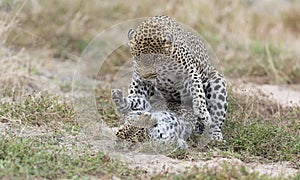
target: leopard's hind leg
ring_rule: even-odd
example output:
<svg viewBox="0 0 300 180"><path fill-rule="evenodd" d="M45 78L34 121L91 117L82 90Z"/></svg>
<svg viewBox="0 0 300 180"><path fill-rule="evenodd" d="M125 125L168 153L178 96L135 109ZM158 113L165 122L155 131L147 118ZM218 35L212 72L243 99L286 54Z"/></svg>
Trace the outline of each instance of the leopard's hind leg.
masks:
<svg viewBox="0 0 300 180"><path fill-rule="evenodd" d="M228 104L227 95L226 82L224 76L219 73L215 70L210 74L210 77L204 89L206 96L207 107L212 119L212 123L211 123L209 131L210 135L210 139L213 140L221 141L223 140L223 136L221 130L223 124L225 120L227 109Z"/></svg>

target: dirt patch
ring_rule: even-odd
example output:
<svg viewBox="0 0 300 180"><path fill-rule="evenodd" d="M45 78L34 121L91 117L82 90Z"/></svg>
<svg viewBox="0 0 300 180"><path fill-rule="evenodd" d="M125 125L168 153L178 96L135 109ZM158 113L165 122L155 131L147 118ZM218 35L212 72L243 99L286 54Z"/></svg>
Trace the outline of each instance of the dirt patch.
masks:
<svg viewBox="0 0 300 180"><path fill-rule="evenodd" d="M287 107L300 106L300 85L295 85L291 86L283 85L280 86L276 85L265 84L261 85L252 83L248 83L236 80L229 80L230 85L232 86L234 91L242 94L249 95L256 95L261 94L267 96L271 100L285 107Z"/></svg>
<svg viewBox="0 0 300 180"><path fill-rule="evenodd" d="M245 163L238 159L233 158L231 159L219 157L206 161L186 161L169 158L165 156L161 155L132 154L126 154L120 159L129 164L130 168L141 169L148 171L147 172L152 174L163 173L181 173L195 167L202 169L206 168L211 170L220 171L222 170L222 165L226 164L233 167L246 167L247 171L251 173L252 172L258 172L261 174L265 174L274 177L281 175L288 176L292 176L297 173L297 169L291 168L288 163L284 162L280 163L265 164L253 163Z"/></svg>

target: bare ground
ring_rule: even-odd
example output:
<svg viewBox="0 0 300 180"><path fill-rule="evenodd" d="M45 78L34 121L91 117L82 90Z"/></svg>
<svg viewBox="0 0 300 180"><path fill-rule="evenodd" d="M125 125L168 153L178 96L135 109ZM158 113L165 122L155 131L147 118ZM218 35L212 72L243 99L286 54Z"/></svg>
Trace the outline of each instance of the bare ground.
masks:
<svg viewBox="0 0 300 180"><path fill-rule="evenodd" d="M287 107L288 105L289 107L296 106L300 106L300 85L290 85L292 86L284 85L280 85L282 86L267 84L262 84L248 83L244 81L233 79L235 80L229 80L229 82L233 88L234 91L247 95L251 95L262 93L267 96L272 100L283 106Z"/></svg>

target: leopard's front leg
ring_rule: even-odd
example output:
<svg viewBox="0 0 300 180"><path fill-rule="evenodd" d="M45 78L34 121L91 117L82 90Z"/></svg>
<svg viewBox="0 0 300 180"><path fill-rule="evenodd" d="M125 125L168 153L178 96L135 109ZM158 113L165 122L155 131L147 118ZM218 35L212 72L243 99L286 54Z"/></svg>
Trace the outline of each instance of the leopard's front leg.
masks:
<svg viewBox="0 0 300 180"><path fill-rule="evenodd" d="M204 124L205 128L211 129L210 128L212 121L211 116L207 108L206 101L205 93L203 87L202 81L200 75L200 74L193 73L191 77L191 86L190 88L193 100L193 110L195 114L195 115L199 117L198 120L202 121L196 124L201 124L201 122Z"/></svg>
<svg viewBox="0 0 300 180"><path fill-rule="evenodd" d="M136 95L130 95L127 97L125 97L120 89L112 89L111 92L112 99L115 105L118 112L122 114L127 114L132 111L148 111L151 109L151 105L150 104L144 97Z"/></svg>
<svg viewBox="0 0 300 180"><path fill-rule="evenodd" d="M150 96L153 96L154 94L155 89L153 84L149 81L147 81L143 79L138 75L134 72L132 78L132 79L129 86L128 91L129 96L142 96L149 100Z"/></svg>
<svg viewBox="0 0 300 180"><path fill-rule="evenodd" d="M150 100L150 97L154 95L154 93L155 89L153 84L151 82L144 80L141 78L135 73L133 73L133 77L129 86L128 90L128 94L127 98L131 101L132 101L131 108L131 110L137 110L146 111L150 111L151 107L149 100Z"/></svg>
<svg viewBox="0 0 300 180"><path fill-rule="evenodd" d="M131 111L130 106L130 102L127 97L126 99L125 96L124 98L122 91L119 89L112 89L111 91L111 95L112 101L113 101L118 112L122 114L126 114Z"/></svg>

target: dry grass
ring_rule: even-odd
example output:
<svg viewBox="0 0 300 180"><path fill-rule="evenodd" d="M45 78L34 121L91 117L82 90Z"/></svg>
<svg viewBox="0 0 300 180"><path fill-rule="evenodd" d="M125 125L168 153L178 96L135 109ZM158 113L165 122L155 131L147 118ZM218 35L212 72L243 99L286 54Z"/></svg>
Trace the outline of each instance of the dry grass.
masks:
<svg viewBox="0 0 300 180"><path fill-rule="evenodd" d="M1 73L0 80L1 87L0 90L2 97L11 96L11 97L15 96L15 89L18 88L23 87L23 84L26 80L26 76L28 72L28 56L21 51L14 51L5 47L5 44L9 35L13 29L17 22L17 17L25 4L24 2L18 10L17 10L15 14L11 13L2 13L1 11L0 22L0 61L1 65L0 67L0 71L6 73ZM9 12L13 6L11 5L6 5L3 1L0 5L1 8Z"/></svg>
<svg viewBox="0 0 300 180"><path fill-rule="evenodd" d="M30 95L24 95L18 98L18 101L14 100L11 102L2 102L0 108L0 123L10 123L17 122L20 124L28 124L36 126L42 126L46 127L50 129L56 129L58 130L69 125L76 125L75 113L73 107L67 104L65 100L57 96L52 96L48 94L44 93L35 93Z"/></svg>
<svg viewBox="0 0 300 180"><path fill-rule="evenodd" d="M89 42L96 35L108 27L129 19L152 16L159 14L166 14L193 28L201 34L212 46L220 60L226 76L235 78L240 77L246 78L251 81L262 83L300 83L300 67L299 54L300 50L299 27L299 14L296 7L300 6L298 1L291 2L281 1L272 2L270 1L190 1L188 4L183 1L168 1L158 2L154 4L150 1L131 1L131 3L125 3L121 1L108 2L110 1L99 2L94 0L90 1L74 0L61 1L56 0L52 1L28 1L18 16L19 22L14 25L8 37L8 43L15 46L22 47L34 47L47 46L55 49L53 56L63 58L73 58L65 55L67 51L79 55ZM123 54L127 55L126 50Z"/></svg>

